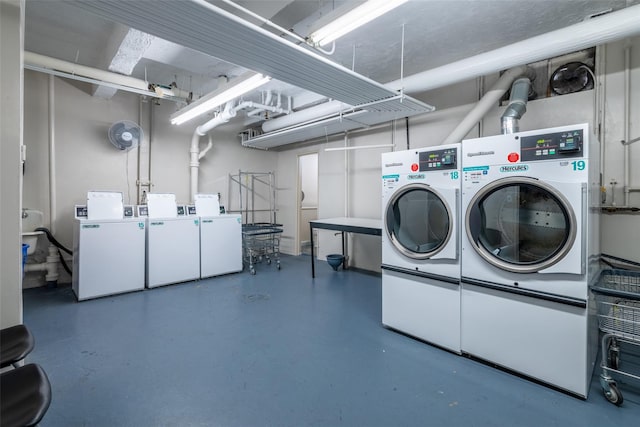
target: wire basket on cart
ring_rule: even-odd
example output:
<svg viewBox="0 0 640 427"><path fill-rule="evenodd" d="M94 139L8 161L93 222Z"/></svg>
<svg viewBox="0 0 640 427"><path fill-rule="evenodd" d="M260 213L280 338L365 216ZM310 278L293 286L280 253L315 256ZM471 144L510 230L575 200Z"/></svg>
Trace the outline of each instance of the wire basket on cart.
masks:
<svg viewBox="0 0 640 427"><path fill-rule="evenodd" d="M267 264L274 262L278 271L281 267L280 260L280 237L283 231L282 224L259 223L254 224L242 224L242 231L243 253L243 264L248 267L250 274L255 275L256 271L255 267L257 263L264 262Z"/></svg>
<svg viewBox="0 0 640 427"><path fill-rule="evenodd" d="M635 346L640 346L640 272L614 269L608 269L601 272L599 282L592 288L594 292L598 311L598 319L599 329L604 333L601 339L602 351L602 359L600 380L605 397L612 403L621 406L623 398L615 380L611 376L612 372L636 379L640 379L640 376L624 371L620 368L620 343L625 343Z"/></svg>

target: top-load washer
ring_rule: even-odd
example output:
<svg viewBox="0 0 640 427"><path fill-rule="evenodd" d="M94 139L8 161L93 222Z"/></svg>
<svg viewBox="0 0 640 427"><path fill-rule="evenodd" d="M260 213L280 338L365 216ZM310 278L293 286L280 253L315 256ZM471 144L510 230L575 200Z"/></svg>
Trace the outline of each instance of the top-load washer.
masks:
<svg viewBox="0 0 640 427"><path fill-rule="evenodd" d="M599 201L599 170L597 142L591 137L587 123L462 141L463 165L462 204L466 233L462 240L462 347L463 351L585 397L588 391L597 347L597 332L591 314L594 306L588 286L598 275L599 235L598 205Z"/></svg>
<svg viewBox="0 0 640 427"><path fill-rule="evenodd" d="M72 287L78 301L99 297L144 289L145 275L145 222L133 217L133 206L124 206L122 193L116 192L90 191L87 196L87 205L76 205L75 214L77 221L74 233Z"/></svg>
<svg viewBox="0 0 640 427"><path fill-rule="evenodd" d="M200 277L203 278L242 271L243 267L242 256L242 226L241 215L235 214L220 214L219 198L217 194L195 194L194 198L196 211L200 218Z"/></svg>
<svg viewBox="0 0 640 427"><path fill-rule="evenodd" d="M405 151L384 153L382 157L382 216L383 220L382 247L382 323L386 326L455 352L460 352L460 295L459 291L460 269L459 239L460 233L460 178L461 174L459 158L460 143Z"/></svg>
<svg viewBox="0 0 640 427"><path fill-rule="evenodd" d="M146 286L149 288L198 279L200 275L200 221L198 216L188 214L193 211L191 207L177 206L175 194L161 193L147 193L147 265Z"/></svg>

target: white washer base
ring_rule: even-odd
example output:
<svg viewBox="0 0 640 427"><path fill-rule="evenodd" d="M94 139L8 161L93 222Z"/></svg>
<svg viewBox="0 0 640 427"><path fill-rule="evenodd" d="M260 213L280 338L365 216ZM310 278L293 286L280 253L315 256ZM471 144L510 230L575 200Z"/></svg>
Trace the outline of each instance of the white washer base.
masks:
<svg viewBox="0 0 640 427"><path fill-rule="evenodd" d="M382 270L382 321L384 325L412 336L460 354L461 350L460 341L460 299L459 284L446 282L428 278L409 275L394 271Z"/></svg>
<svg viewBox="0 0 640 427"><path fill-rule="evenodd" d="M597 329L590 325L592 318L589 314L589 309L484 288L463 283L461 291L461 337L462 351L469 354L565 390L582 397L587 398L597 352Z"/></svg>

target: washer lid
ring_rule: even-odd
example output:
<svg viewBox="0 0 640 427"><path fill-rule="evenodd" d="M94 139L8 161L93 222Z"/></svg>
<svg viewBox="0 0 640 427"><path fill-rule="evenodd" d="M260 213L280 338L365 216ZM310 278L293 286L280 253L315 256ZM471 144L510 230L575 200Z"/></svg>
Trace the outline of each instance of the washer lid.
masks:
<svg viewBox="0 0 640 427"><path fill-rule="evenodd" d="M384 227L388 238L395 248L403 255L412 259L421 260L436 258L457 259L457 248L455 236L456 218L452 209L456 203L456 189L436 189L420 182L402 187L390 198L385 210Z"/></svg>

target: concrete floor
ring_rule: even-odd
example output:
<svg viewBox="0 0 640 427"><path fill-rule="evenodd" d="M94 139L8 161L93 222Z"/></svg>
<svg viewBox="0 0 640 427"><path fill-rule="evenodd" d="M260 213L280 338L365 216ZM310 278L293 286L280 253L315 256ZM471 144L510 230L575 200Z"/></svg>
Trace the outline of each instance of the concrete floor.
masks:
<svg viewBox="0 0 640 427"><path fill-rule="evenodd" d="M32 289L24 291L24 321L36 337L36 348L27 360L41 364L48 373L53 387L53 402L40 426L477 426L635 426L640 416L640 381L620 385L626 402L619 408L605 401L595 374L589 398L584 401L479 362L453 354L381 327L381 279L377 276L354 271L334 271L323 261L316 265L317 278L311 281L309 257L282 257L282 271L261 263L255 276L243 273L77 303L69 287Z"/></svg>

